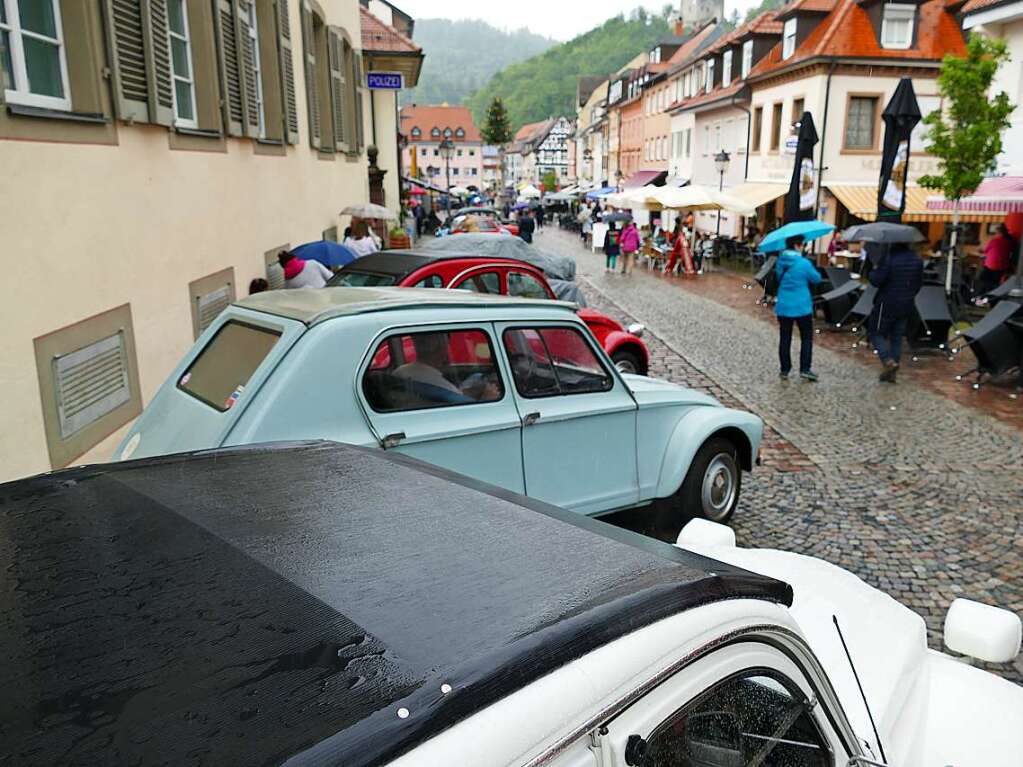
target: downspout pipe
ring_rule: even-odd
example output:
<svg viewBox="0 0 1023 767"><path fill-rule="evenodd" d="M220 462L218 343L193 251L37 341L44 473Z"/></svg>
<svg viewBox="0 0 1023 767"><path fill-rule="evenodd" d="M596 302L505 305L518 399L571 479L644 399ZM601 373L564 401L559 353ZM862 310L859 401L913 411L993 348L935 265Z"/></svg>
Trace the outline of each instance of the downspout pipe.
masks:
<svg viewBox="0 0 1023 767"><path fill-rule="evenodd" d="M815 218L819 218L820 203L822 188L822 180L824 168L824 162L827 134L831 86L834 72L837 67L837 59L830 57L830 65L827 78L820 145L820 159L818 165L818 175L815 208Z"/></svg>

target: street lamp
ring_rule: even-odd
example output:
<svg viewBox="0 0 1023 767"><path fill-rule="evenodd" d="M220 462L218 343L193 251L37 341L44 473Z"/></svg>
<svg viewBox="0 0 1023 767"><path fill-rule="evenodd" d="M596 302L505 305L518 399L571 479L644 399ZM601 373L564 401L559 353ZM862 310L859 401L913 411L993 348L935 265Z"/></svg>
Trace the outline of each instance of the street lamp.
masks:
<svg viewBox="0 0 1023 767"><path fill-rule="evenodd" d="M446 214L448 219L450 219L450 159L453 157L455 149L454 143L449 138L444 138L438 147L441 155L445 161L446 167Z"/></svg>
<svg viewBox="0 0 1023 767"><path fill-rule="evenodd" d="M726 151L722 150L714 157L715 167L719 174L719 191L723 191L723 179L730 162L730 155ZM719 207L717 214L716 237L720 235L721 212Z"/></svg>

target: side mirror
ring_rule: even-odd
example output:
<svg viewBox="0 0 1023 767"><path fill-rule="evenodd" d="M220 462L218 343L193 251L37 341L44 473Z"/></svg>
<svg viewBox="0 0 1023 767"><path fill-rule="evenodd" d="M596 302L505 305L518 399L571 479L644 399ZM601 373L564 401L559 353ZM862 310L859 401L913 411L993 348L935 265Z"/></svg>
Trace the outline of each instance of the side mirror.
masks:
<svg viewBox="0 0 1023 767"><path fill-rule="evenodd" d="M627 327L627 331L631 334L637 337L642 337L645 330L645 325L641 323L632 323Z"/></svg>
<svg viewBox="0 0 1023 767"><path fill-rule="evenodd" d="M947 613L944 625L944 642L947 648L957 653L991 663L1005 663L1013 661L1019 653L1023 634L1023 624L1018 616L1009 611L961 598L953 601Z"/></svg>
<svg viewBox="0 0 1023 767"><path fill-rule="evenodd" d="M702 519L696 518L688 522L679 533L675 545L683 549L689 546L713 546L736 547L735 531L728 526Z"/></svg>

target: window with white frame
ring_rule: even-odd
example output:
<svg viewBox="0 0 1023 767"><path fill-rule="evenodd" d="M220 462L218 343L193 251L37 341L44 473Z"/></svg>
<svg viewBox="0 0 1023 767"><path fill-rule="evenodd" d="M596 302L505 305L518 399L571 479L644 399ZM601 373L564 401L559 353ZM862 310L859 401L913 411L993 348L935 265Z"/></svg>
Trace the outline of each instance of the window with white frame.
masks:
<svg viewBox="0 0 1023 767"><path fill-rule="evenodd" d="M796 18L791 18L785 21L783 29L783 43L782 60L786 59L792 56L795 50L796 42L796 34L797 22Z"/></svg>
<svg viewBox="0 0 1023 767"><path fill-rule="evenodd" d="M263 87L262 82L262 70L260 56L260 48L258 36L258 26L256 6L256 2L249 2L248 7L248 16L250 43L252 50L253 69L255 88L256 108L258 120L258 136L262 139L266 139L266 124Z"/></svg>
<svg viewBox="0 0 1023 767"><path fill-rule="evenodd" d="M890 49L908 49L912 46L915 11L915 5L890 3L883 6L883 13L881 35L881 41L882 47Z"/></svg>
<svg viewBox="0 0 1023 767"><path fill-rule="evenodd" d="M741 75L743 80L749 76L752 66L753 56L753 40L749 40L743 43L742 52Z"/></svg>
<svg viewBox="0 0 1023 767"><path fill-rule="evenodd" d="M730 84L732 76L732 56L733 54L731 50L724 51L722 58L722 87L728 87Z"/></svg>
<svg viewBox="0 0 1023 767"><path fill-rule="evenodd" d="M714 145L715 152L719 152L722 148L722 126L721 122L717 122L714 127L715 137L715 147Z"/></svg>
<svg viewBox="0 0 1023 767"><path fill-rule="evenodd" d="M691 157L692 143L692 129L690 128L686 130L685 141L685 154L686 158Z"/></svg>
<svg viewBox="0 0 1023 767"><path fill-rule="evenodd" d="M71 110L70 93L59 0L0 0L0 52L2 56L3 85L6 99L11 103L61 110Z"/></svg>
<svg viewBox="0 0 1023 767"><path fill-rule="evenodd" d="M704 134L704 154L710 154L711 142L710 127L705 125Z"/></svg>
<svg viewBox="0 0 1023 767"><path fill-rule="evenodd" d="M168 18L168 32L171 51L171 59L173 82L173 95L175 118L175 125L190 128L198 128L195 104L195 86L186 0L167 0Z"/></svg>
<svg viewBox="0 0 1023 767"><path fill-rule="evenodd" d="M714 81L714 67L715 63L713 59L707 61L706 66L706 74L705 91L709 93L712 90Z"/></svg>

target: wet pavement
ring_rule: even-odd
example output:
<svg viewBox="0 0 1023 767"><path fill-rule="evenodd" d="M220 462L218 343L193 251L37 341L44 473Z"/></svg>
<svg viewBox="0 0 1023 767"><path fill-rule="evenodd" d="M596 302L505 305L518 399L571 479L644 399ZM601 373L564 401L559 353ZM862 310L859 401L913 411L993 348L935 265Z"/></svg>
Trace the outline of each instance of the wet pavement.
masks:
<svg viewBox="0 0 1023 767"><path fill-rule="evenodd" d="M867 349L853 349L848 335L823 333L815 349L814 368L821 378L818 384L778 379L777 329L769 310L755 305L756 293L743 289L743 278L723 273L687 280L664 278L638 266L632 277L604 273L604 256L584 250L577 237L548 227L537 239L538 246L576 257L580 283L592 306L619 319L645 323L652 375L708 391L728 405L756 412L765 420L764 466L744 478L743 495L733 521L739 545L783 549L819 557L847 568L924 616L933 648L941 647L941 628L949 603L960 595L1023 613L1023 400L1011 400L1006 387L977 392L953 381L956 370L971 367L965 355L951 364L940 357L924 358L894 386L878 383L876 362ZM1023 659L1012 667L991 668L1023 683ZM646 521L637 513L617 520L642 530Z"/></svg>

